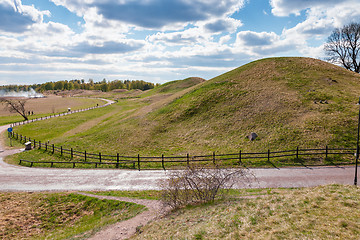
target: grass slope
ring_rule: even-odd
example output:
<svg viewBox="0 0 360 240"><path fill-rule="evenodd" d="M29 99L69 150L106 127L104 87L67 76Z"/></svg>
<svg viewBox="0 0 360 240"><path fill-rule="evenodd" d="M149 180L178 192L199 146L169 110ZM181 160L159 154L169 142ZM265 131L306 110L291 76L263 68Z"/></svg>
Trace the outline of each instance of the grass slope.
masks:
<svg viewBox="0 0 360 240"><path fill-rule="evenodd" d="M244 151L257 151L294 149L298 146L303 147L324 147L328 145L335 147L351 147L355 146L358 108L356 103L360 94L360 75L322 61L308 58L269 58L250 63L207 81L192 78L165 84L141 95L141 98L129 99L120 99L118 103L110 107L85 113L80 113L78 117L72 116L35 123L14 129L16 131L42 141L48 141L81 150L114 154L134 155L138 153L142 155L181 154L207 154L213 151L222 153ZM251 142L245 137L251 132L256 132L259 136L256 141ZM26 157L29 158L32 153L28 152ZM52 129L51 134L47 129Z"/></svg>
<svg viewBox="0 0 360 240"><path fill-rule="evenodd" d="M161 85L153 89L148 91L144 94L142 95L143 97L148 96L150 96L156 93L171 93L178 92L187 88L189 88L196 85L204 82L205 80L201 78L197 77L191 77L183 80L177 80L168 82Z"/></svg>
<svg viewBox="0 0 360 240"><path fill-rule="evenodd" d="M329 185L312 188L298 189L275 189L253 190L260 196L252 198L242 197L243 191L239 195L234 191L230 199L213 203L187 207L174 212L161 219L142 228L140 234L132 239L261 239L358 239L360 232L358 226L360 222L359 196L360 192L359 188L352 186Z"/></svg>
<svg viewBox="0 0 360 240"><path fill-rule="evenodd" d="M186 148L191 144L200 150L232 151L239 149L252 151L283 148L281 149L293 149L297 146L310 147L323 147L327 144L334 146L354 146L356 123L357 108L355 104L360 94L360 75L348 71L344 69L318 60L305 58L272 58L253 62L210 80L154 113L153 118L162 123L163 127L155 136L171 139L174 144ZM259 136L258 141L250 142L245 137L252 132L256 132ZM323 104L319 101L326 100L327 104Z"/></svg>
<svg viewBox="0 0 360 240"><path fill-rule="evenodd" d="M84 239L100 229L102 227L113 223L131 218L144 210L144 206L131 203L111 200L102 200L71 193L0 193L0 235L1 239L68 239L75 236L79 237L70 239Z"/></svg>

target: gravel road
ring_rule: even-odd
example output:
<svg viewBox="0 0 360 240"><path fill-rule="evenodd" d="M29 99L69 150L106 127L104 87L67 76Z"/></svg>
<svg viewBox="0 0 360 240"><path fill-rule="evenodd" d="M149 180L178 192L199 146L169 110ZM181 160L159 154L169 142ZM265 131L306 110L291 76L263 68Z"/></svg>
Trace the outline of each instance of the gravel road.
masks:
<svg viewBox="0 0 360 240"><path fill-rule="evenodd" d="M135 190L158 189L158 180L166 178L169 171L157 170L135 171L137 170L75 169L61 169L33 168L18 166L14 166L3 162L2 157L9 154L19 152L19 150L6 150L0 154L0 191L68 191L115 190ZM310 168L250 169L256 178L251 187L265 188L286 187L305 187L321 185L333 183L346 184L353 184L354 174L354 167L348 166L346 167L316 167Z"/></svg>

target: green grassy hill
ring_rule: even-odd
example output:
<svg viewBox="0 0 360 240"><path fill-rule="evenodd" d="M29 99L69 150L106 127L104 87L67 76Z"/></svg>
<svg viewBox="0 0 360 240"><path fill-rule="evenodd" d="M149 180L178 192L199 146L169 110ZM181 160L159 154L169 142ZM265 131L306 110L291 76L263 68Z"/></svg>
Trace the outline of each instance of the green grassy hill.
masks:
<svg viewBox="0 0 360 240"><path fill-rule="evenodd" d="M322 61L308 58L272 58L256 61L248 64L210 80L188 93L152 114L153 119L162 124L162 128L156 135L160 134L159 138L166 138L176 142L176 145L195 146L199 149L205 149L221 151L233 151L237 149L260 150L293 148L299 146L315 147L328 145L347 146L354 146L354 140L356 136L357 108L356 103L360 94L360 75ZM250 143L246 136L252 132L256 132L259 136L258 140Z"/></svg>
<svg viewBox="0 0 360 240"><path fill-rule="evenodd" d="M152 96L158 94L173 94L189 88L204 82L206 80L198 77L190 77L183 80L178 80L167 82L150 90L146 91L142 94L139 96L143 97L147 97Z"/></svg>
<svg viewBox="0 0 360 240"><path fill-rule="evenodd" d="M356 138L357 118L358 107L356 103L360 94L360 75L322 61L308 58L269 58L250 63L207 81L201 79L193 78L167 83L144 94L141 98L120 100L116 105L86 113L81 113L76 117L72 116L31 124L14 130L37 139L92 152L116 153L133 155L139 153L143 155L178 154L202 154L214 151L221 153L236 152L240 149L247 151L258 151L282 149L293 149L297 147L324 147L325 145L354 147ZM259 137L251 143L245 136L255 131ZM49 133L48 129L52 129L53 134ZM66 127L61 123L66 122Z"/></svg>

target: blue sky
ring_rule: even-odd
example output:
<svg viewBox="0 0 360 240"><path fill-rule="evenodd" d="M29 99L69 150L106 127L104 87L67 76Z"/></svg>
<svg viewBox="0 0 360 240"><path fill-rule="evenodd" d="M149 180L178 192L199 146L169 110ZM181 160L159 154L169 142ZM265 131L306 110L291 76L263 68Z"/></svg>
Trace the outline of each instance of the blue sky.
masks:
<svg viewBox="0 0 360 240"><path fill-rule="evenodd" d="M209 79L254 60L268 57L289 56L300 56L324 59L323 44L334 28L353 22L360 22L360 0L179 0L0 0L0 85L41 83L49 81L80 79L108 80L123 79L138 79L160 83L195 76Z"/></svg>

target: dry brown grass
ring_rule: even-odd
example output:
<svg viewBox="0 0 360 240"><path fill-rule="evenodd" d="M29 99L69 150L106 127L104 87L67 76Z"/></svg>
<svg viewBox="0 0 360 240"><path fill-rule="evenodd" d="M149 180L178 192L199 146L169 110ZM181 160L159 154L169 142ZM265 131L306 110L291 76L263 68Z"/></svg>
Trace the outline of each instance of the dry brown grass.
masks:
<svg viewBox="0 0 360 240"><path fill-rule="evenodd" d="M142 233L133 239L358 239L360 232L359 226L360 222L360 213L359 202L360 190L352 186L329 185L313 188L288 190L284 189L272 189L255 199L240 197L227 200L213 204L202 205L195 207L189 207L172 213L162 220L154 222L144 228Z"/></svg>
<svg viewBox="0 0 360 240"><path fill-rule="evenodd" d="M48 96L44 98L36 98L28 99L25 106L28 111L32 111L36 114L54 113L66 111L68 107L74 110L85 107L96 106L97 103L101 104L103 101L96 99L74 98L57 96ZM7 110L6 110L2 104L0 104L0 116L11 116L18 115L15 113L11 113Z"/></svg>
<svg viewBox="0 0 360 240"><path fill-rule="evenodd" d="M0 239L68 239L72 236L86 233L87 237L95 232L105 225L131 218L143 211L144 207L136 204L110 200L104 200L93 198L71 193L8 193L4 192L0 194Z"/></svg>
<svg viewBox="0 0 360 240"><path fill-rule="evenodd" d="M144 91L137 89L132 90L122 89L117 89L107 92L103 92L99 90L82 90L78 90L55 91L48 91L44 94L61 96L68 97L95 97L116 99L119 98L128 98L135 97L143 93L144 93Z"/></svg>
<svg viewBox="0 0 360 240"><path fill-rule="evenodd" d="M0 237L3 239L28 239L39 234L44 233L45 229L41 226L43 222L41 218L41 213L47 211L41 203L42 203L45 196L40 196L39 194L25 193L0 193L0 206L1 204L0 213ZM68 217L64 211L63 221L73 223L83 216L91 213L84 213L84 215L80 216L73 215ZM78 207L71 203L67 206L59 206L65 208Z"/></svg>

